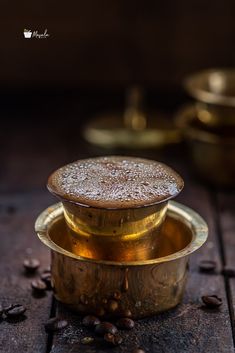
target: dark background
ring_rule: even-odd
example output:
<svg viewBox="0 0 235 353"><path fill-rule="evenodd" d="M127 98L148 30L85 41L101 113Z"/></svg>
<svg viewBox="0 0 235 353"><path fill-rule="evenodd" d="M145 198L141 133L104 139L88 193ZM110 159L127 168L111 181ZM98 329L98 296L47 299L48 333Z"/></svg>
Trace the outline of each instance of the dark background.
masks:
<svg viewBox="0 0 235 353"><path fill-rule="evenodd" d="M3 177L1 190L29 188L29 180L25 183L25 176L28 171L32 175L30 183L34 186L43 187L50 172L62 164L82 157L114 153L121 151L102 150L88 145L82 138L81 126L98 113L108 110L123 109L125 102L125 89L132 84L142 85L146 92L146 106L169 112L171 117L180 106L189 99L182 89L182 81L189 73L210 67L232 67L235 63L235 2L231 0L219 1L186 0L170 1L126 1L122 0L78 1L61 2L55 1L24 1L10 2L6 0L1 2L0 21L1 25L0 86L0 153L2 169L0 173ZM50 35L48 39L25 39L23 35L24 28L41 33L46 29ZM156 151L147 155L161 161L165 159ZM126 154L145 155L144 151L125 151ZM178 159L184 159L186 155L179 150Z"/></svg>
<svg viewBox="0 0 235 353"><path fill-rule="evenodd" d="M204 68L233 66L235 61L235 2L231 0L222 1L218 0L210 1L195 0L161 1L120 0L80 1L17 1L13 2L2 0L0 18L1 28L0 86L1 92L1 107L12 108L8 105L18 104L27 109L32 103L40 111L45 104L53 109L64 106L66 100L84 102L83 98L102 99L105 106L112 95L114 103L121 104L123 97L123 91L127 85L135 83L143 85L153 96L150 101L156 102L165 100L167 106L181 99L180 89L182 80L187 74ZM34 39L28 40L23 37L23 28L37 30L40 34L47 28L50 37L46 39ZM42 110L41 119L46 114ZM13 116L19 121L18 114Z"/></svg>

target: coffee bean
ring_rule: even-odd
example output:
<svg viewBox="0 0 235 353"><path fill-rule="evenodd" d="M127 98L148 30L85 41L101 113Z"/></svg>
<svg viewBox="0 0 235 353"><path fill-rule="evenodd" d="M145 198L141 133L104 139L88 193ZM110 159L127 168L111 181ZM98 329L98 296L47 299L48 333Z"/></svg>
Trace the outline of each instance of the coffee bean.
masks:
<svg viewBox="0 0 235 353"><path fill-rule="evenodd" d="M234 267L230 267L226 266L222 269L222 274L225 274L223 275L233 278L231 277L235 277L235 269Z"/></svg>
<svg viewBox="0 0 235 353"><path fill-rule="evenodd" d="M95 329L95 333L100 335L104 335L106 333L116 334L118 331L116 326L111 323L107 322L103 322L101 323L97 325L96 325Z"/></svg>
<svg viewBox="0 0 235 353"><path fill-rule="evenodd" d="M57 331L61 330L68 326L68 324L67 320L56 317L49 319L44 325L46 332L50 332Z"/></svg>
<svg viewBox="0 0 235 353"><path fill-rule="evenodd" d="M35 273L38 268L39 268L40 264L39 260L38 260L34 258L29 258L31 259L25 259L23 263L24 268L27 273Z"/></svg>
<svg viewBox="0 0 235 353"><path fill-rule="evenodd" d="M132 353L147 353L145 351L139 348L138 348L134 350L133 349Z"/></svg>
<svg viewBox="0 0 235 353"><path fill-rule="evenodd" d="M109 300L107 305L108 309L109 312L113 312L117 310L118 306L118 302L114 300Z"/></svg>
<svg viewBox="0 0 235 353"><path fill-rule="evenodd" d="M11 318L15 318L21 316L25 313L26 309L23 305L19 304L14 304L4 309L4 313L5 313L7 317Z"/></svg>
<svg viewBox="0 0 235 353"><path fill-rule="evenodd" d="M34 292L40 294L44 293L47 288L46 284L41 280L39 279L35 279L35 280L31 282L31 286Z"/></svg>
<svg viewBox="0 0 235 353"><path fill-rule="evenodd" d="M51 280L51 272L43 272L41 275L41 280L46 284L46 288L47 290L51 290L52 289Z"/></svg>
<svg viewBox="0 0 235 353"><path fill-rule="evenodd" d="M118 291L113 292L111 296L112 298L116 300L120 300L121 298L121 292L117 290Z"/></svg>
<svg viewBox="0 0 235 353"><path fill-rule="evenodd" d="M206 296L202 296L201 298L203 302L207 307L212 309L214 308L218 308L222 303L222 299L220 298L216 295L210 295Z"/></svg>
<svg viewBox="0 0 235 353"><path fill-rule="evenodd" d="M117 334L107 333L104 336L104 338L105 342L109 344L109 345L116 346L121 344L123 340L121 336Z"/></svg>
<svg viewBox="0 0 235 353"><path fill-rule="evenodd" d="M215 261L211 260L201 260L199 264L199 268L201 272L211 272L215 271L217 265Z"/></svg>
<svg viewBox="0 0 235 353"><path fill-rule="evenodd" d="M132 314L130 310L128 309L124 310L122 310L119 312L119 316L122 317L130 317L128 318L132 317Z"/></svg>
<svg viewBox="0 0 235 353"><path fill-rule="evenodd" d="M97 316L90 315L88 315L84 317L82 321L82 324L87 327L94 327L99 324L100 324L100 322L99 318L95 317Z"/></svg>
<svg viewBox="0 0 235 353"><path fill-rule="evenodd" d="M135 324L135 323L132 319L128 318L122 318L118 320L116 324L118 328L123 329L125 329L129 330L134 328Z"/></svg>
<svg viewBox="0 0 235 353"><path fill-rule="evenodd" d="M94 338L92 337L85 337L81 339L81 343L85 345L86 345L90 344L94 342Z"/></svg>

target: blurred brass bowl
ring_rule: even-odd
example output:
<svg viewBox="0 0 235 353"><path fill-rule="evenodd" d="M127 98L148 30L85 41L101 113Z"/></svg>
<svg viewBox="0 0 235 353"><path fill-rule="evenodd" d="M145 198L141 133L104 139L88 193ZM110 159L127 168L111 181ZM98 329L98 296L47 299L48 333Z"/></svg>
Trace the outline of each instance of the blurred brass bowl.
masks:
<svg viewBox="0 0 235 353"><path fill-rule="evenodd" d="M94 117L85 127L83 133L85 138L89 143L107 148L118 148L137 149L160 148L169 145L179 143L181 140L181 136L179 131L172 123L168 117L155 112L151 112L146 115L146 126L140 129L135 129L125 125L124 118L124 114L120 113L111 112Z"/></svg>
<svg viewBox="0 0 235 353"><path fill-rule="evenodd" d="M185 286L189 255L199 248L206 241L208 232L207 226L203 219L192 210L171 200L168 206L167 217L162 229L164 242L161 247L160 258L144 261L120 262L89 259L76 255L72 251L71 238L68 234L68 228L64 219L63 208L61 203L53 205L44 211L38 218L35 225L35 229L41 241L51 249L52 259L52 281L55 297L60 301L66 304L72 309L81 313L91 313L106 317L132 316L134 318L139 318L151 315L173 308L180 302L183 295Z"/></svg>
<svg viewBox="0 0 235 353"><path fill-rule="evenodd" d="M195 170L199 176L208 182L217 185L234 187L235 183L235 127L220 127L216 128L206 127L197 120L197 111L194 105L190 105L181 109L176 116L176 124L181 130L185 138L189 145L190 158Z"/></svg>
<svg viewBox="0 0 235 353"><path fill-rule="evenodd" d="M196 101L197 118L203 123L211 126L224 125L231 125L235 126L235 69L212 69L208 70L205 70L192 75L186 79L184 85L186 90Z"/></svg>

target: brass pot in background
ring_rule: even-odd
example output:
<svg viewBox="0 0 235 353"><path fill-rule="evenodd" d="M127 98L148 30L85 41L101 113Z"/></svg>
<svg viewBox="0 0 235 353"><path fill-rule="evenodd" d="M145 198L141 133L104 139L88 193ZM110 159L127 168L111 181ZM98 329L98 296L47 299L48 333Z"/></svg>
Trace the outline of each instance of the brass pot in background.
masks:
<svg viewBox="0 0 235 353"><path fill-rule="evenodd" d="M215 126L235 126L235 69L212 69L201 71L190 76L185 80L184 85L187 92L196 100L195 107L197 113L196 115L199 120L206 125L214 127Z"/></svg>
<svg viewBox="0 0 235 353"><path fill-rule="evenodd" d="M235 126L231 127L223 127L221 126L217 128L207 127L198 120L197 115L197 108L192 104L181 109L176 116L176 124L181 130L189 146L190 160L199 176L210 183L217 185L234 187L235 173Z"/></svg>

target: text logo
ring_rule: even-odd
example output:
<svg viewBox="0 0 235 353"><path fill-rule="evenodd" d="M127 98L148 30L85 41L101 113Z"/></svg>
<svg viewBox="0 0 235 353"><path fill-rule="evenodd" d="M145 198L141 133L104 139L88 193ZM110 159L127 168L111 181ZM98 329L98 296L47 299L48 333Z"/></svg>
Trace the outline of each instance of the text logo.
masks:
<svg viewBox="0 0 235 353"><path fill-rule="evenodd" d="M43 33L39 33L38 30L34 30L24 29L23 34L24 34L24 38L30 39L31 38L41 39L45 39L49 37L50 36L48 32L47 33L47 29L45 29Z"/></svg>

